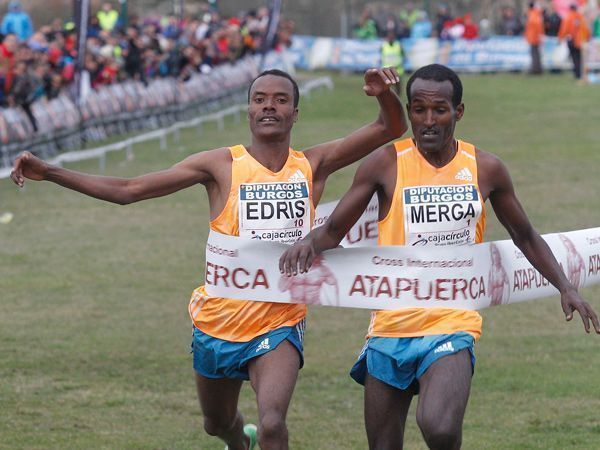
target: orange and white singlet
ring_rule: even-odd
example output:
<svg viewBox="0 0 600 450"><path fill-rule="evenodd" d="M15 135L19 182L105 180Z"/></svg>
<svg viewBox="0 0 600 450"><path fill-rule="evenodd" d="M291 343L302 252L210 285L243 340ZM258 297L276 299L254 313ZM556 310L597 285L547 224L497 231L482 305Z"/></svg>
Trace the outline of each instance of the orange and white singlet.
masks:
<svg viewBox="0 0 600 450"><path fill-rule="evenodd" d="M443 246L469 245L482 242L485 225L485 206L479 189L475 146L462 141L457 141L457 153L448 164L440 168L432 166L421 154L412 139L406 139L395 143L397 155L397 170L396 185L390 209L386 217L379 222L379 246L398 245L432 247ZM478 339L481 334L482 319L478 312L445 308L407 308L393 311L378 310L372 313L368 336L393 337L413 337L437 334L448 334L464 330Z"/></svg>
<svg viewBox="0 0 600 450"><path fill-rule="evenodd" d="M272 172L252 157L241 144L230 148L232 159L232 176L230 193L224 209L210 224L210 229L223 234L288 243L292 243L302 238L310 231L314 216L314 206L312 200L312 169L304 154L290 149L288 158L283 168L277 173ZM189 307L189 312L195 327L207 334L220 339L237 342L247 342L255 337L282 326L293 326L304 318L307 310L306 305L279 303L256 302L208 296L203 285L193 292Z"/></svg>

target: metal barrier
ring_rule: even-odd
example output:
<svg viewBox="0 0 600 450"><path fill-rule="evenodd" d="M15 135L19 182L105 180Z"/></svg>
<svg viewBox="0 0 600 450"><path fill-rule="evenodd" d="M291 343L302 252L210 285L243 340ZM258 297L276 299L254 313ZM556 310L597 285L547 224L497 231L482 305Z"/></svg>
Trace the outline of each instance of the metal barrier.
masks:
<svg viewBox="0 0 600 450"><path fill-rule="evenodd" d="M152 140L160 140L160 149L167 150L167 136L172 133L177 141L179 137L179 131L182 129L198 127L206 122L217 122L218 130L223 130L225 125L225 117L232 115L241 116L241 112L246 110L247 106L244 88L243 102L239 99L235 105L207 114L201 115L192 119L181 121L169 126L133 137L111 144L91 149L68 151L48 160L50 164L61 165L67 162L73 162L98 158L101 172L105 169L106 159L106 154L110 152L125 150L127 159L131 159L133 155L133 145ZM333 89L333 83L330 77L322 77L301 82L300 95L309 96L312 90L322 87ZM10 165L0 169L0 179L10 176Z"/></svg>
<svg viewBox="0 0 600 450"><path fill-rule="evenodd" d="M258 74L262 61L258 56L246 58L235 63L218 66L208 74L197 74L185 82L172 78L157 79L146 85L140 82L129 81L100 88L91 92L79 108L66 93L50 101L40 101L33 104L30 109L37 126L36 132L31 121L22 108L0 109L0 169L10 167L14 159L22 150L28 150L44 159L69 151L80 149L90 142L105 140L109 136L140 132L144 130L168 127L175 123L192 119L197 116L210 114L241 102L249 83ZM268 54L268 67L275 67L293 72L293 67L284 53Z"/></svg>

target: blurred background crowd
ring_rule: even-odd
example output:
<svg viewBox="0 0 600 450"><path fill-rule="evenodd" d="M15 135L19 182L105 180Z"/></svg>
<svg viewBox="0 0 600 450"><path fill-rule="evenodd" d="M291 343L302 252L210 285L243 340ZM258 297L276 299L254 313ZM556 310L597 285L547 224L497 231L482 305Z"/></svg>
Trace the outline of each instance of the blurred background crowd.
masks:
<svg viewBox="0 0 600 450"><path fill-rule="evenodd" d="M89 75L89 89L133 79L146 83L153 78L172 77L187 81L193 73L208 73L216 66L226 62L233 62L248 54L254 54L262 50L268 23L268 9L264 7L242 12L235 16L224 18L214 6L208 3L202 5L200 12L194 16L158 15L139 16L132 14L125 17L111 2L105 2L99 10L91 12L86 39L87 47L84 68ZM72 81L75 73L76 45L75 22L58 18L47 24L34 26L29 14L18 0L11 0L0 25L0 107L22 106L29 116L31 103L43 98L50 100L57 97ZM289 45L294 25L292 21L283 19L272 46L276 50Z"/></svg>
<svg viewBox="0 0 600 450"><path fill-rule="evenodd" d="M152 79L166 77L187 80L194 73L209 73L214 67L263 50L269 15L267 6L223 16L215 0L198 3L194 14L124 14L122 7L125 1L114 2L92 3L97 6L91 11L86 38L87 50L83 68L89 75L87 83L89 89L133 79L145 83ZM35 23L20 0L9 0L0 25L0 107L21 106L30 117L30 104L38 100L55 98L72 82L75 72L76 46L76 31L73 19L56 18L47 23ZM443 40L466 39L484 39L491 35L519 35L526 34L528 10L514 7L515 2L507 2L496 9L496 17L487 17L460 9L460 15L452 3L408 2L393 4L389 2L370 2L358 13L348 36L361 39L377 39L393 35L396 39L436 37ZM543 35L557 36L564 12L556 10L557 1L535 2L543 19ZM283 17L271 47L277 50L290 45L295 27L294 21ZM588 18L592 36L600 36L600 16Z"/></svg>
<svg viewBox="0 0 600 450"><path fill-rule="evenodd" d="M588 3L584 0L574 0L567 2L548 1L527 2L522 8L515 7L513 2L498 2L497 14L492 18L477 11L480 20L474 20L474 12L463 12L459 14L453 11L452 2L441 2L436 4L431 16L424 7L418 7L416 2L407 1L397 12L386 7L367 5L363 8L360 18L356 21L352 30L353 37L361 39L385 38L391 31L397 39L410 38L423 38L436 37L443 40L462 39L485 39L493 35L508 36L525 35L528 11L532 5L541 12L543 20L543 31L546 36L558 36L561 22L566 15L568 7L575 6L579 11ZM596 11L586 18L594 36L600 36L600 14Z"/></svg>

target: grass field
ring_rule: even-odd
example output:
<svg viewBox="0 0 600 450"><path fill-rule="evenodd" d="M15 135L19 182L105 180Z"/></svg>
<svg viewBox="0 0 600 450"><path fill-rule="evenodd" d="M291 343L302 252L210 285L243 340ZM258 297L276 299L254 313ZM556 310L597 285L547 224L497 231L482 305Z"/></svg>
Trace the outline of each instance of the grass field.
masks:
<svg viewBox="0 0 600 450"><path fill-rule="evenodd" d="M0 449L223 449L222 443L204 434L193 379L189 349L191 327L187 312L189 293L202 282L204 244L207 234L206 196L201 186L165 198L122 207L87 198L47 183L29 183L21 193L6 180L0 180L0 210L16 214L10 225L0 225ZM484 333L476 348L478 361L464 427L464 449L600 449L600 336L586 335L578 318L566 324L557 297L484 311ZM543 233L600 226L600 146L598 142L598 89L575 85L568 75L534 78L518 75L464 76L466 113L456 135L500 156L507 163L524 206L538 230ZM309 450L366 449L362 413L362 389L346 375L362 345L369 312L316 307L310 310L306 343L306 366L301 372L288 417L291 448ZM360 76L334 77L335 91L321 91L302 101L292 145L301 148L343 135L376 116L376 103L362 94ZM132 176L169 166L192 152L250 141L246 124L229 122L224 133L207 124L201 136L191 129L164 152L153 142L135 147L135 159L127 162L123 153L109 155L106 173L119 176ZM331 178L323 200L338 199L350 183L354 166ZM412 409L406 432L406 449L425 449ZM245 385L239 405L248 420L256 420L253 391ZM490 219L487 240L508 237L495 220ZM599 287L583 290L596 310L600 311ZM69 166L86 172L98 172L97 160Z"/></svg>

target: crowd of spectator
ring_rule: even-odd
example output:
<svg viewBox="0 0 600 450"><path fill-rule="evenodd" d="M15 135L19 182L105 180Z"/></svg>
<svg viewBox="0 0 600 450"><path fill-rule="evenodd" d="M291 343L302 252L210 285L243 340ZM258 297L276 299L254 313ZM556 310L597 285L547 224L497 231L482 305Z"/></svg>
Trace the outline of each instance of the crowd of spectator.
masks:
<svg viewBox="0 0 600 450"><path fill-rule="evenodd" d="M107 2L91 14L86 37L87 49L84 67L90 89L131 79L145 82L158 77L174 77L186 81L195 73L207 73L215 66L262 50L268 22L268 9L264 7L238 14L234 17L223 18L209 1L194 17L160 16L136 16L122 17L113 3ZM74 22L57 19L36 29L18 0L11 0L0 24L0 107L21 106L31 118L31 103L43 98L53 99L71 85L75 74L76 44L76 31ZM434 6L435 14L431 17L412 2L406 2L398 14L384 13L373 14L370 7L366 6L354 30L354 37L363 39L386 38L392 34L398 39L437 37L443 40L485 38L493 34L512 36L525 34L526 12L522 13L509 4L499 8L499 15L495 21L485 18L476 22L470 13L455 16L447 3L439 3ZM558 36L561 24L561 15L548 4L542 11L545 36ZM293 21L282 19L273 46L279 48L290 45L294 25ZM590 25L593 36L600 36L600 14Z"/></svg>
<svg viewBox="0 0 600 450"><path fill-rule="evenodd" d="M500 6L498 17L494 19L486 18L476 21L470 12L463 15L453 15L449 3L438 3L435 7L435 14L430 18L426 11L415 6L414 2L407 2L397 14L379 11L375 14L369 4L364 8L358 21L353 28L353 37L361 39L368 39L385 38L392 31L397 39L437 37L442 40L467 39L485 39L492 35L511 36L524 35L527 11L517 11L511 2ZM542 11L545 35L550 36L558 36L562 18L554 7L552 1L547 2L536 2ZM597 14L592 24L593 36L600 37L600 14Z"/></svg>
<svg viewBox="0 0 600 450"><path fill-rule="evenodd" d="M264 7L227 18L221 17L218 11L207 3L196 17L156 16L140 17L133 14L123 18L109 1L97 11L92 12L88 25L84 66L90 89L131 79L145 82L158 77L175 77L186 82L194 73L206 73L219 64L234 61L246 55L262 51L270 12ZM35 30L27 13L23 11L19 0L12 0L0 26L0 107L21 106L31 118L30 104L41 98L52 99L71 85L75 74L76 54L76 31L74 22L58 19ZM290 44L294 22L283 19L272 46L277 49Z"/></svg>
<svg viewBox="0 0 600 450"><path fill-rule="evenodd" d="M431 19L425 10L417 8L413 2L408 2L398 14L387 13L384 17L376 17L369 6L365 7L358 22L354 28L354 37L365 39L373 39L386 36L393 32L397 39L412 38L422 38L437 37L444 40L457 39L474 39L481 36L479 28L485 28L484 33L489 32L489 26L485 22L478 24L474 22L470 13L460 16L453 16L449 6L443 3L437 4L435 16Z"/></svg>

